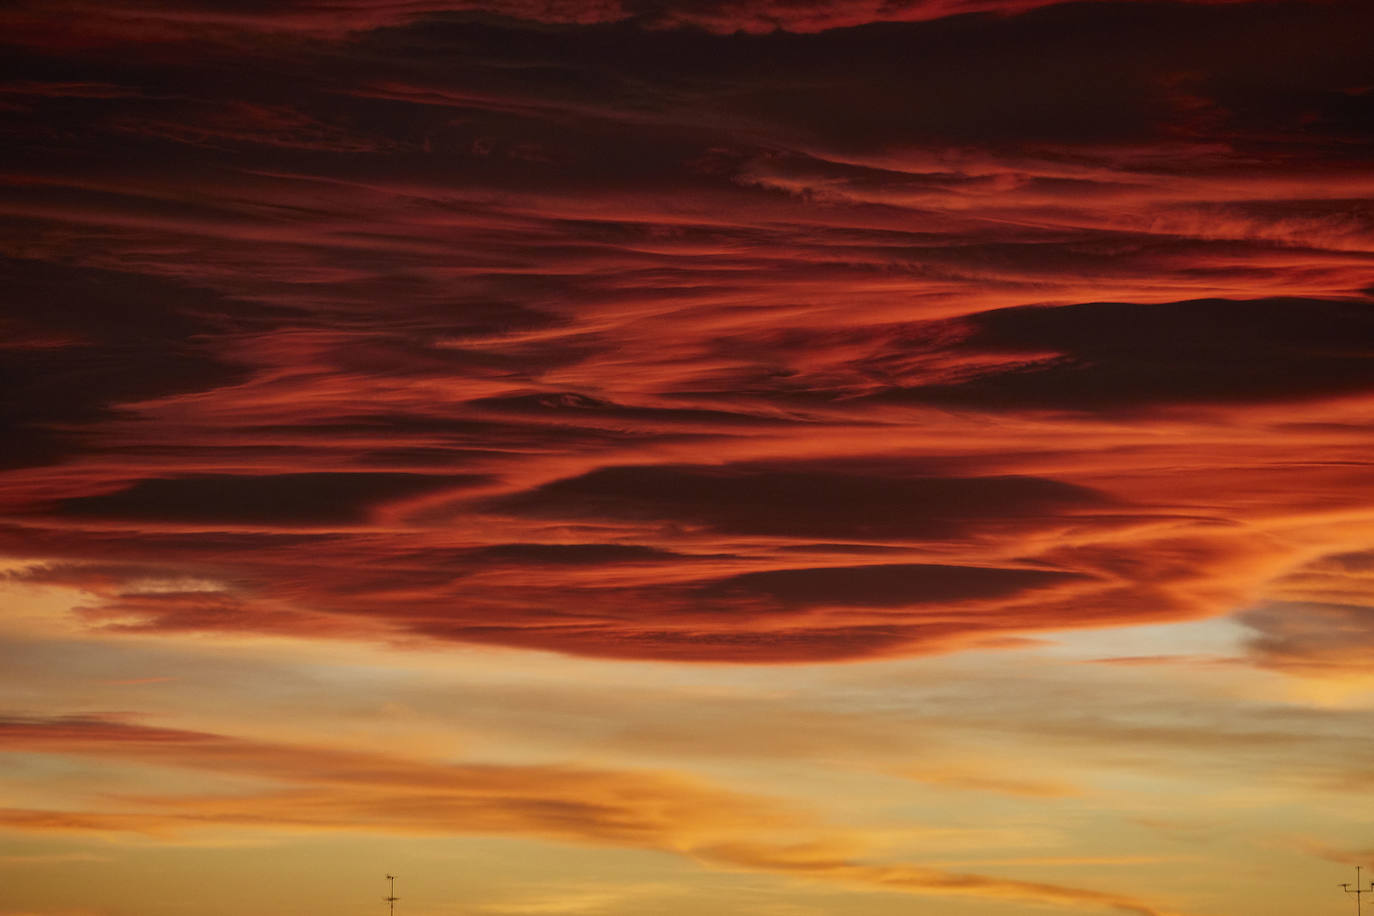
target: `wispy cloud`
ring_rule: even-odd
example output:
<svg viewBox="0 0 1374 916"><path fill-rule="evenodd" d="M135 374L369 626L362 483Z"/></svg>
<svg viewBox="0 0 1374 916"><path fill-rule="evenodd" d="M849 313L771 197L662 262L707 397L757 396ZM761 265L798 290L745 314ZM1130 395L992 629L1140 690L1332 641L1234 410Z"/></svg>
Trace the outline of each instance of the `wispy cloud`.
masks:
<svg viewBox="0 0 1374 916"><path fill-rule="evenodd" d="M671 773L598 771L571 767L446 764L317 747L281 745L235 739L224 735L151 727L108 718L8 719L0 723L0 743L6 750L135 760L186 768L259 777L280 785L262 794L103 797L98 810L0 809L0 826L24 831L111 834L130 832L168 840L207 827L267 828L285 831L377 831L427 835L502 833L679 852L717 866L778 873L921 894L966 895L1160 916L1172 913L1126 896L1052 884L1001 879L908 865L872 865L861 862L864 842L769 801L730 793ZM803 843L794 839L799 831L816 837ZM768 839L770 834L792 834L792 840Z"/></svg>

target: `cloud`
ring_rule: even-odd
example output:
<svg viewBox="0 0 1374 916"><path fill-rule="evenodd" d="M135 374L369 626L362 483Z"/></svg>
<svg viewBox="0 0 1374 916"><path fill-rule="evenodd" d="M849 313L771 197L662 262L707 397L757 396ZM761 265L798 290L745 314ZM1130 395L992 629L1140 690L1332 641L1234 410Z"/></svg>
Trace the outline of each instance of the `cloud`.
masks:
<svg viewBox="0 0 1374 916"><path fill-rule="evenodd" d="M474 561L481 563L506 564L517 567L525 565L572 566L597 566L641 562L649 563L688 559L683 555L639 545L601 544L496 544L476 549L470 555Z"/></svg>
<svg viewBox="0 0 1374 916"><path fill-rule="evenodd" d="M1343 864L1367 867L1374 867L1374 849L1355 849L1341 848L1313 840L1300 840L1297 844L1301 849L1309 854L1326 860Z"/></svg>
<svg viewBox="0 0 1374 916"><path fill-rule="evenodd" d="M57 265L35 260L5 260L2 277L11 301L5 317L7 340L0 348L0 373L5 381L0 399L0 425L17 447L1 460L6 466L46 464L78 447L71 425L108 416L118 405L150 398L211 388L243 379L247 374L242 366L215 354L195 339L213 326L213 321L183 311L181 307L188 297L210 308L217 297L176 283L134 279L113 271Z"/></svg>
<svg viewBox="0 0 1374 916"><path fill-rule="evenodd" d="M962 761L958 767L948 769L918 766L901 768L894 771L899 776L919 782L977 793L993 793L1032 798L1058 798L1079 794L1080 790L1070 784L1052 779L1036 778L1020 778L995 772L984 771L979 767Z"/></svg>
<svg viewBox="0 0 1374 916"><path fill-rule="evenodd" d="M1368 392L1374 385L1374 358L1353 342L1374 334L1374 304L1367 300L1347 301L1260 299L1241 301L1213 300L1152 304L1110 303L1007 309L960 318L954 349L989 356L1020 356L966 379L888 395L952 404L1004 405L1009 408L1125 409L1184 403L1291 400ZM919 342L922 330L893 342L892 349ZM933 340L947 340L951 331L937 327L924 332Z"/></svg>
<svg viewBox="0 0 1374 916"><path fill-rule="evenodd" d="M1221 613L1245 601L1292 549L1237 524L1222 524L1181 513L1121 513L1095 490L1030 477L900 477L868 458L847 463L612 468L495 498L457 498L442 491L433 505L379 507L369 520L358 508L378 500L343 473L323 495L287 477L258 503L243 497L221 512L178 490L162 505L97 503L89 510L0 529L0 547L34 560L18 578L82 588L92 597L79 611L85 623L114 632L162 633L217 632L504 645L609 657L711 662L809 662L1014 646L1031 634L1059 629L1180 620ZM492 536L452 535L478 508ZM306 534L292 525L347 524L346 530ZM256 478L244 475L222 489L254 493ZM449 477L400 476L405 489ZM243 526L237 532L187 531L192 527ZM551 535L557 540L506 539L500 535ZM871 538L869 545L830 541L832 537Z"/></svg>
<svg viewBox="0 0 1374 916"><path fill-rule="evenodd" d="M621 773L552 766L444 765L364 753L246 741L216 734L150 727L101 718L63 719L10 719L0 726L0 741L11 751L87 754L264 778L298 786L257 796L125 799L125 806L146 807L148 813L8 812L4 820L11 826L88 830L144 830L161 835L205 823L250 825L263 820L285 828L364 829L369 827L424 834L510 832L584 841L662 848L678 847L700 831L789 822L784 811L669 774Z"/></svg>
<svg viewBox="0 0 1374 916"><path fill-rule="evenodd" d="M345 831L362 829L416 835L509 834L677 852L714 867L760 871L920 894L961 895L1160 916L1171 912L1125 896L1051 884L1009 880L907 865L870 865L854 860L857 840L768 801L732 793L670 773L596 770L553 766L441 764L372 753L255 742L212 733L160 728L105 718L12 718L0 721L0 746L14 752L86 755L267 779L282 785L262 794L114 797L103 801L124 811L0 809L0 825L33 832L142 833L167 840L205 826L271 828L288 831ZM781 830L810 838L783 842L753 838Z"/></svg>
<svg viewBox="0 0 1374 916"><path fill-rule="evenodd" d="M972 874L961 874L910 866L869 865L833 856L826 850L801 845L775 846L738 844L711 848L703 851L706 858L746 867L778 871L876 889L1011 900L1047 905L1108 910L1145 916L1167 916L1170 911L1162 910L1129 896L1050 884L993 878Z"/></svg>
<svg viewBox="0 0 1374 916"><path fill-rule="evenodd" d="M1260 665L1278 670L1315 676L1340 678L1366 674L1374 654L1374 609L1366 604L1341 604L1310 602L1272 602L1241 614L1239 620L1255 632L1248 645Z"/></svg>
<svg viewBox="0 0 1374 916"><path fill-rule="evenodd" d="M231 38L247 34L290 35L341 40L360 32L398 26L444 15L513 18L539 23L565 25L629 22L651 29L695 27L718 33L765 33L781 30L805 33L882 22L918 22L972 13L1015 14L1055 4L1063 0L906 0L900 3L843 3L833 0L782 3L777 0L593 0L584 3L565 0L371 0L342 4L325 0L293 0L275 5L209 0L174 5L155 0L122 0L113 4L94 4L84 0L64 0L58 6L24 3L10 14L17 29L14 42L57 50L143 41ZM83 16L82 27L63 34L58 28L59 16ZM1192 0L1201 3L1240 3L1254 0Z"/></svg>
<svg viewBox="0 0 1374 916"><path fill-rule="evenodd" d="M662 424L669 426L692 425L713 429L734 425L764 427L772 423L787 423L790 418L775 414L755 414L687 408L630 407L576 393L549 393L517 394L473 400L470 406L497 414L511 414L522 417L539 418L565 422L603 422L613 424L633 423L654 426Z"/></svg>
<svg viewBox="0 0 1374 916"><path fill-rule="evenodd" d="M1374 659L1374 604L1369 587L1374 577L1374 553L1361 551L1330 553L1310 560L1289 571L1269 589L1269 599L1244 611L1236 619L1251 631L1248 646L1253 661L1264 668L1326 680L1359 682L1368 677L1370 659Z"/></svg>
<svg viewBox="0 0 1374 916"><path fill-rule="evenodd" d="M1056 630L1196 619L1285 599L1283 569L1367 545L1365 414L1369 400L1370 181L1362 154L1367 4L913 2L902 4L726 2L568 4L60 2L8 10L15 55L0 124L14 151L0 177L0 241L11 298L2 320L0 547L40 580L89 590L73 619L114 634L254 633L426 644L461 642L691 662L812 662L1001 647Z"/></svg>
<svg viewBox="0 0 1374 916"><path fill-rule="evenodd" d="M460 489L482 483L486 478L472 475L427 475L392 473L315 473L268 475L200 475L178 478L145 479L112 493L64 499L57 510L60 515L130 521L158 521L166 523L208 523L294 525L348 524L365 521L367 508L376 503L440 491Z"/></svg>
<svg viewBox="0 0 1374 916"><path fill-rule="evenodd" d="M540 517L669 522L707 527L720 533L766 535L824 539L907 539L956 537L976 528L979 522L1035 524L1063 512L1104 508L1108 499L1088 489L1056 481L1026 477L961 478L849 472L804 466L639 466L602 468L582 476L547 483L532 491L496 498L487 505L493 511Z"/></svg>
<svg viewBox="0 0 1374 916"><path fill-rule="evenodd" d="M1084 577L1069 573L1030 569L1008 569L905 564L773 570L747 573L714 582L700 590L702 598L745 601L764 599L785 607L905 607L928 604L947 606L972 599L1000 598L1041 587L1081 581Z"/></svg>

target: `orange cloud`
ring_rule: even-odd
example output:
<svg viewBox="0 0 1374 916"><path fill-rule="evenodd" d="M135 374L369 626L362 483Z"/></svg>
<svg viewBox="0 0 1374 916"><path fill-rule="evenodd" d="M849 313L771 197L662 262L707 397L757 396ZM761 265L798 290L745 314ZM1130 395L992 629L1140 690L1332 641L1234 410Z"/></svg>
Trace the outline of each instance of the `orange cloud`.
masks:
<svg viewBox="0 0 1374 916"><path fill-rule="evenodd" d="M9 751L88 755L260 778L285 785L270 792L214 796L168 795L104 798L104 806L125 809L114 811L0 809L0 826L37 832L136 833L167 839L195 829L263 827L289 831L373 831L438 835L500 833L680 852L716 867L739 868L922 894L963 895L1158 916L1171 916L1171 912L1125 896L1051 884L1006 880L904 865L865 865L852 858L865 844L767 801L721 790L671 773L602 771L555 766L473 765L415 761L379 754L249 741L216 734L143 726L112 719L76 717L49 719L10 719L0 722L0 746ZM777 832L815 834L816 840L784 843L750 838Z"/></svg>
<svg viewBox="0 0 1374 916"><path fill-rule="evenodd" d="M1128 896L1042 883L998 879L972 874L961 874L908 866L867 865L832 856L827 850L804 846L766 846L742 844L713 847L698 852L703 858L743 867L794 874L871 888L955 896L963 895L1078 908L1103 909L1143 916L1180 916L1172 911L1160 909Z"/></svg>
<svg viewBox="0 0 1374 916"><path fill-rule="evenodd" d="M778 663L874 658L1009 645L1055 630L1199 619L1289 600L1287 575L1317 557L1366 550L1374 519L1367 466L1370 406L1371 186L1353 108L1374 79L1355 37L1374 27L1367 4L1291 4L1276 18L1247 3L1050 5L1032 3L511 5L497 21L437 3L288 3L270 9L206 2L106 4L73 26L72 4L19 7L17 39L50 65L1 86L15 135L33 138L1 175L4 312L0 551L31 565L28 578L88 589L79 619L114 633L222 632L513 646L619 658ZM1291 636L1256 644L1262 663L1296 673L1320 668L1274 661L1316 650ZM78 72L43 38L58 15L89 60ZM138 73L110 46L146 41Z"/></svg>

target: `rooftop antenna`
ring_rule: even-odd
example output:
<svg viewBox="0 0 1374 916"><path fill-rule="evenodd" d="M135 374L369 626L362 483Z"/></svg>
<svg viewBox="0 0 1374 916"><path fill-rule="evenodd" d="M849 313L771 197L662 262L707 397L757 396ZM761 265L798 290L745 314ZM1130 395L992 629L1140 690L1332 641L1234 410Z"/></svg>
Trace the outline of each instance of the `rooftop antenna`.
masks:
<svg viewBox="0 0 1374 916"><path fill-rule="evenodd" d="M388 873L385 878L389 883L389 887L388 896L382 899L389 904L389 912L390 916L394 916L395 903L399 898L394 893L394 883L397 877Z"/></svg>
<svg viewBox="0 0 1374 916"><path fill-rule="evenodd" d="M1343 883L1340 885L1347 894L1353 894L1355 897L1357 912L1357 916L1361 916L1362 912L1362 894L1374 892L1374 881L1371 882L1369 887L1365 888L1361 886L1361 866L1356 865L1356 880L1353 890L1350 883Z"/></svg>

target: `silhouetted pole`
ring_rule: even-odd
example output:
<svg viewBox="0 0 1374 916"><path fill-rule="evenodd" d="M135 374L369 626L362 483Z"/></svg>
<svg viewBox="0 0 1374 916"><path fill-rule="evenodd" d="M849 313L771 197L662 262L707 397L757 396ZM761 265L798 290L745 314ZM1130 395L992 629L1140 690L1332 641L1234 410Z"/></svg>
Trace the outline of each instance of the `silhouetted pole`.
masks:
<svg viewBox="0 0 1374 916"><path fill-rule="evenodd" d="M389 906L389 912L390 916L394 916L394 904L399 898L394 895L394 883L397 877L387 873L386 878L389 883L389 890L387 898L383 898L384 902L388 902Z"/></svg>
<svg viewBox="0 0 1374 916"><path fill-rule="evenodd" d="M1340 885L1346 893L1354 895L1357 909L1357 916L1361 916L1362 912L1362 894L1367 893L1374 892L1374 882L1371 882L1369 888L1365 888L1361 887L1361 866L1356 866L1356 880L1353 891L1349 883L1343 883Z"/></svg>

